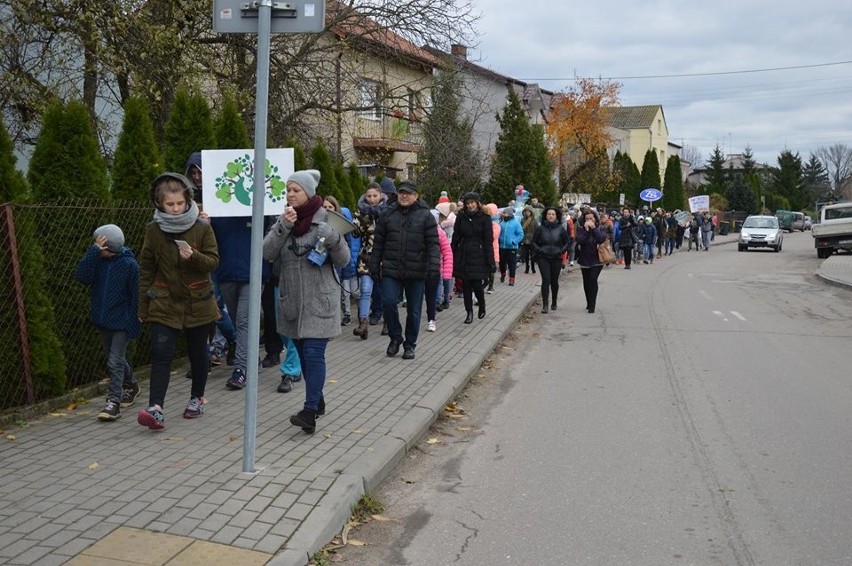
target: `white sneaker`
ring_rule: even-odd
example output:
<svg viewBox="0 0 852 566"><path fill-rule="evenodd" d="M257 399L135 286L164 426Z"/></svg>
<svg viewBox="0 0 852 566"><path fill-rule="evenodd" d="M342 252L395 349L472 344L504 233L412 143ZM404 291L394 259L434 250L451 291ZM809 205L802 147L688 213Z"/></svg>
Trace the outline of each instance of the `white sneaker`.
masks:
<svg viewBox="0 0 852 566"><path fill-rule="evenodd" d="M436 321L432 320L429 320L427 326L427 331L430 332L435 332L437 329Z"/></svg>
<svg viewBox="0 0 852 566"><path fill-rule="evenodd" d="M574 261L570 261L569 264L570 266L574 266Z"/></svg>

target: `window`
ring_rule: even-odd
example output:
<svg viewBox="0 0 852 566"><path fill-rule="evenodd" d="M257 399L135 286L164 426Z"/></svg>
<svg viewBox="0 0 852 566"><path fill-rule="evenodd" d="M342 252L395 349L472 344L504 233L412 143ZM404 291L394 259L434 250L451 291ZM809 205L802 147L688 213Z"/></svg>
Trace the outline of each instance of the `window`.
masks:
<svg viewBox="0 0 852 566"><path fill-rule="evenodd" d="M366 108L359 112L362 117L374 119L381 119L382 115L381 98L381 83L367 79L361 79L359 86L359 106Z"/></svg>

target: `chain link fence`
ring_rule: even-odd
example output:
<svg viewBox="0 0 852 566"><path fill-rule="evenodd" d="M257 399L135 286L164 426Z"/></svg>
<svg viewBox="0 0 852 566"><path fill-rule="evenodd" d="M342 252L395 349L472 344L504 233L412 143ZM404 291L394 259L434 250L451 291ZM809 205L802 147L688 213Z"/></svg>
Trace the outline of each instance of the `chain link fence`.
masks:
<svg viewBox="0 0 852 566"><path fill-rule="evenodd" d="M100 225L112 223L122 227L126 243L138 256L144 239L144 227L152 218L152 206L147 203L121 201L106 203L94 200L73 199L50 203L0 205L0 340L7 348L5 355L0 355L0 410L32 404L106 378L106 360L96 331L89 321L89 301L87 289L75 280L74 272L87 247L93 243L93 232ZM135 367L148 364L149 344L147 331L143 330L141 338L133 342L128 354L131 364Z"/></svg>

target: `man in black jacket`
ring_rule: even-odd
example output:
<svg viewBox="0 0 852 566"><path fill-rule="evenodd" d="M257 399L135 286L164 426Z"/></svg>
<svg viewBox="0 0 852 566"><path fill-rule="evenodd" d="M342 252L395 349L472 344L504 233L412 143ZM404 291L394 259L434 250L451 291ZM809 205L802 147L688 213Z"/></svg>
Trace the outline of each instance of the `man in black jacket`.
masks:
<svg viewBox="0 0 852 566"><path fill-rule="evenodd" d="M427 276L432 275L437 276L440 269L440 255L436 221L427 205L419 200L416 185L405 180L397 188L397 202L390 205L378 219L375 230L373 250L369 267L371 276L381 278L384 314L390 340L386 355L393 358L403 346L403 359L414 359L421 318L421 314ZM404 336L399 317L397 303L404 290L407 303L407 313Z"/></svg>

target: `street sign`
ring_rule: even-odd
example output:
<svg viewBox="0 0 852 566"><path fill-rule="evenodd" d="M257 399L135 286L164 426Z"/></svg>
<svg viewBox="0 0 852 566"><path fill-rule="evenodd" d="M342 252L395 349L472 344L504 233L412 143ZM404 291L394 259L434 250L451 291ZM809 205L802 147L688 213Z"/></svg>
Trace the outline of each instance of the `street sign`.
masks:
<svg viewBox="0 0 852 566"><path fill-rule="evenodd" d="M662 199L662 193L660 190L653 188L647 188L640 192L640 199L649 202L653 202Z"/></svg>
<svg viewBox="0 0 852 566"><path fill-rule="evenodd" d="M322 32L325 26L325 0L290 0L271 2L272 11L271 28L270 33L317 33ZM219 33L237 33L254 34L258 33L258 16L259 0L214 0L213 7L213 16L214 30Z"/></svg>

